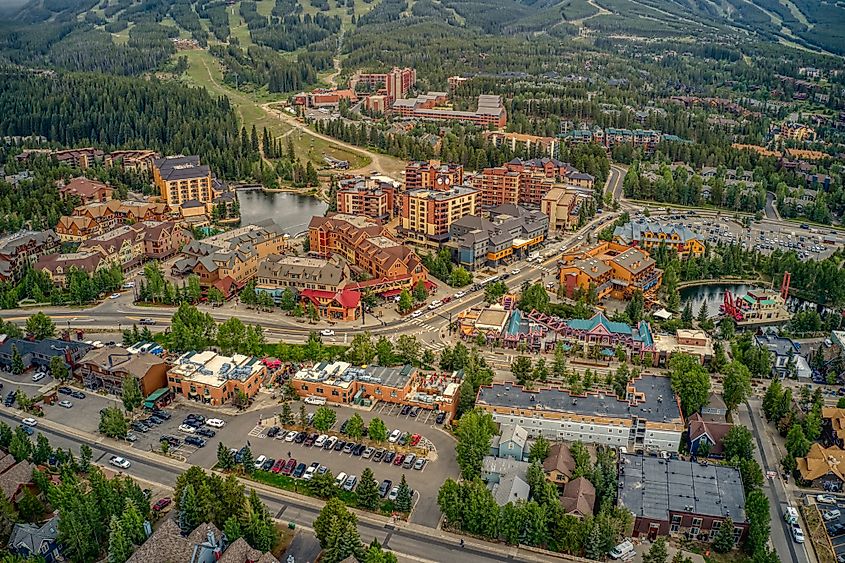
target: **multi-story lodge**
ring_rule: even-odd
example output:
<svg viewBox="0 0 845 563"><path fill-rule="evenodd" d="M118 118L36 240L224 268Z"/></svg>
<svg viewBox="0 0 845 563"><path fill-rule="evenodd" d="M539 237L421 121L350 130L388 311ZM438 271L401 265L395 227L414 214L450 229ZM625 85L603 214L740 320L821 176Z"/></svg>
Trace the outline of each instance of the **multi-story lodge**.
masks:
<svg viewBox="0 0 845 563"><path fill-rule="evenodd" d="M581 173L568 164L552 158L543 158L523 161L517 158L500 167L484 168L476 182L481 191L481 203L484 207L511 203L512 204L539 206L548 193L554 189L569 186L592 189L595 179L590 175Z"/></svg>
<svg viewBox="0 0 845 563"><path fill-rule="evenodd" d="M450 226L459 219L477 213L477 201L478 191L472 188L464 186L454 186L447 190L428 189L410 190L403 193L400 197L400 229L403 234L421 243L441 243L448 240Z"/></svg>
<svg viewBox="0 0 845 563"><path fill-rule="evenodd" d="M52 229L44 231L26 231L13 234L0 239L0 281L15 283L23 276L27 268L33 266L39 258L55 253L59 250L61 243L60 239Z"/></svg>
<svg viewBox="0 0 845 563"><path fill-rule="evenodd" d="M368 280L355 284L355 288L386 296L395 295L405 289L412 289L420 280L428 285L427 270L415 252L392 238L386 228L367 218L340 214L336 214L325 217L313 217L309 225L309 240L311 254L327 258L336 253L345 259L353 272L369 276Z"/></svg>
<svg viewBox="0 0 845 563"><path fill-rule="evenodd" d="M630 451L660 451L677 452L685 429L679 405L668 377L643 375L628 384L625 398L621 399L602 391L589 391L577 396L562 388L548 387L530 390L514 383L496 383L481 387L478 392L476 406L491 414L495 422L502 425L519 424L533 437L542 436L555 441L578 441L615 447L623 447Z"/></svg>
<svg viewBox="0 0 845 563"><path fill-rule="evenodd" d="M130 201L122 201L112 200L105 203L92 203L75 208L70 216L61 216L56 227L56 232L63 242L79 242L105 233L119 226L133 224L146 221L167 221L178 218L178 213L173 212L167 204Z"/></svg>
<svg viewBox="0 0 845 563"><path fill-rule="evenodd" d="M174 255L191 239L190 233L175 223L165 222L146 221L116 228L96 237L89 238L79 246L79 252L98 252L107 263L120 265L124 272L128 272L145 260L153 259L162 260Z"/></svg>
<svg viewBox="0 0 845 563"><path fill-rule="evenodd" d="M417 78L415 69L406 67L401 69L396 66L388 72L384 73L372 73L356 72L350 80L350 89L355 90L357 85L361 84L365 84L372 90L383 88L384 95L391 100L402 99L416 83Z"/></svg>
<svg viewBox="0 0 845 563"><path fill-rule="evenodd" d="M438 160L430 160L426 161L412 161L407 163L405 170L405 190L425 189L446 190L453 186L464 185L463 166L459 164L447 163L442 163Z"/></svg>
<svg viewBox="0 0 845 563"><path fill-rule="evenodd" d="M160 157L156 152L149 150L121 150L112 152L105 157L105 164L108 166L118 166L127 171L151 173L155 160Z"/></svg>
<svg viewBox="0 0 845 563"><path fill-rule="evenodd" d="M104 203L111 200L114 189L106 184L83 177L77 177L66 183L61 182L59 186L59 193L63 200L72 197L78 197L83 205L93 203Z"/></svg>
<svg viewBox="0 0 845 563"><path fill-rule="evenodd" d="M200 164L200 156L183 156L169 156L155 160L153 164L153 181L159 189L163 201L172 207L180 206L186 202L195 200L207 206L211 203L216 195L213 186L212 174L209 166Z"/></svg>
<svg viewBox="0 0 845 563"><path fill-rule="evenodd" d="M593 198L591 191L566 187L554 187L543 196L541 203L541 211L549 217L549 227L551 232L571 231L577 228L582 207L588 200Z"/></svg>
<svg viewBox="0 0 845 563"><path fill-rule="evenodd" d="M67 277L73 270L84 271L90 275L100 269L108 266L108 262L104 259L103 255L96 251L85 251L80 252L57 254L50 254L40 257L33 268L45 273L56 287L64 288L67 284Z"/></svg>
<svg viewBox="0 0 845 563"><path fill-rule="evenodd" d="M124 382L129 378L137 379L143 396L147 397L155 391L167 386L167 372L170 366L165 360L158 356L150 353L133 353L126 349L118 346L108 346L103 348L92 348L78 363L75 370L75 375L89 388L103 388L109 392L119 396L123 387Z"/></svg>
<svg viewBox="0 0 845 563"><path fill-rule="evenodd" d="M388 223L394 216L396 191L392 184L373 178L365 178L356 177L339 181L339 188L336 195L338 213L360 216L364 216Z"/></svg>
<svg viewBox="0 0 845 563"><path fill-rule="evenodd" d="M444 108L448 103L448 94L444 92L430 92L415 98L401 99L395 100L391 106L392 112L402 117L436 121L451 121L466 122L485 127L492 125L497 128L504 128L507 122L507 113L499 95L479 95L477 111L458 111Z"/></svg>
<svg viewBox="0 0 845 563"><path fill-rule="evenodd" d="M613 235L614 241L624 245L636 246L650 250L658 246L665 246L675 251L681 259L702 256L705 249L704 244L698 235L682 224L671 224L656 220L640 220L630 222L615 228Z"/></svg>
<svg viewBox="0 0 845 563"><path fill-rule="evenodd" d="M492 144L498 147L505 146L509 147L513 152L522 151L530 155L545 156L552 158L558 155L559 147L559 139L552 137L545 137L519 133L499 131L489 131L484 133L485 138L489 140Z"/></svg>
<svg viewBox="0 0 845 563"><path fill-rule="evenodd" d="M18 162L27 162L32 156L45 155L53 157L60 164L66 164L74 168L87 169L104 160L105 153L99 149L90 147L61 150L39 149L26 149L15 157Z"/></svg>
<svg viewBox="0 0 845 563"><path fill-rule="evenodd" d="M586 292L593 288L599 300L609 295L621 299L629 298L637 289L647 296L656 292L661 285L663 270L656 268L656 263L645 250L612 242L600 242L585 250L563 256L559 272L560 283L565 289L567 296L572 297L576 289Z"/></svg>
<svg viewBox="0 0 845 563"><path fill-rule="evenodd" d="M481 215L472 215L463 217L452 223L450 230L450 240L446 245L452 249L453 261L469 270L487 267L495 268L514 259L527 256L531 250L544 242L548 235L549 221L547 216L536 210L531 210L515 205L503 205L490 210L486 217Z"/></svg>

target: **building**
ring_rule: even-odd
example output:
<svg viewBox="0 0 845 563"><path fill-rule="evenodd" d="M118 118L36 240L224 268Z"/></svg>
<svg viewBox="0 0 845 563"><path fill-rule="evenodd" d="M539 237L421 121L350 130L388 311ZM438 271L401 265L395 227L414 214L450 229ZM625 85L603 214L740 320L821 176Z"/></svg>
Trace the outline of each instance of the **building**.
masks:
<svg viewBox="0 0 845 563"><path fill-rule="evenodd" d="M501 429L501 434L493 437L491 445L491 450L490 455L497 457L514 459L522 462L527 456L528 452L526 446L528 439L528 434L526 430L518 425L503 425Z"/></svg>
<svg viewBox="0 0 845 563"><path fill-rule="evenodd" d="M669 334L654 334L654 342L653 365L657 367L668 365L669 358L676 353L685 353L697 357L700 363L704 364L713 358L713 346L712 339L705 331L697 329L678 329L675 335Z"/></svg>
<svg viewBox="0 0 845 563"><path fill-rule="evenodd" d="M312 396L321 397L332 403L369 405L377 401L414 406L454 414L457 406L458 392L461 381L456 375L434 375L424 374L414 367L409 365L394 367L387 367L372 365L362 369L345 362L337 361L332 363L321 362L311 367L306 367L297 372L290 381L299 395L305 397Z"/></svg>
<svg viewBox="0 0 845 563"><path fill-rule="evenodd" d="M679 536L700 541L712 541L716 536L723 522L729 517L733 523L736 544L743 539L748 528L748 524L745 512L745 495L739 471L733 467L627 454L623 454L620 461L619 478L619 505L632 512L635 518L633 536L647 538L652 541L659 536Z"/></svg>
<svg viewBox="0 0 845 563"><path fill-rule="evenodd" d="M576 468L576 463L567 445L559 442L552 444L549 450L549 454L543 462L543 469L547 480L558 485L568 482L571 478Z"/></svg>
<svg viewBox="0 0 845 563"><path fill-rule="evenodd" d="M24 459L17 463L13 455L0 453L0 487L0 492L3 496L14 507L24 494L24 490L28 489L37 494L37 488L32 481L32 475L37 466Z"/></svg>
<svg viewBox="0 0 845 563"><path fill-rule="evenodd" d="M722 441L733 426L733 425L726 422L710 421L706 420L699 413L693 413L688 420L688 429L690 444L690 453L694 455L703 455L703 457L722 457L723 451L723 445ZM703 447L709 448L707 455L700 454L699 449Z"/></svg>
<svg viewBox="0 0 845 563"><path fill-rule="evenodd" d="M485 127L492 126L499 129L503 129L507 122L507 114L500 96L496 95L478 95L478 105L476 111L457 111L446 107L448 103L448 94L444 92L429 92L416 98L400 99L395 100L391 106L391 111L401 117L435 121L449 121L466 122Z"/></svg>
<svg viewBox="0 0 845 563"><path fill-rule="evenodd" d="M464 185L463 165L448 163L442 163L438 160L429 160L427 161L411 161L407 163L405 170L405 190L427 189L438 190L447 190L454 186Z"/></svg>
<svg viewBox="0 0 845 563"><path fill-rule="evenodd" d="M68 368L72 370L85 354L93 347L83 342L69 341L54 339L35 340L16 338L9 338L5 335L0 335L0 365L6 371L11 371L14 349L20 354L25 370L34 367L49 367L53 357L60 357Z"/></svg>
<svg viewBox="0 0 845 563"><path fill-rule="evenodd" d="M340 255L333 255L328 259L309 257L289 256L273 254L261 261L256 279L256 290L268 292L278 301L284 288L300 291L307 289L336 292L351 281L351 272L347 263Z"/></svg>
<svg viewBox="0 0 845 563"><path fill-rule="evenodd" d="M640 291L647 297L656 293L661 284L663 271L656 267L656 263L645 250L610 242L600 242L586 250L564 255L559 271L560 284L565 288L567 296L571 298L577 289L584 292L594 289L599 300L609 296L619 299L628 299L636 291Z"/></svg>
<svg viewBox="0 0 845 563"><path fill-rule="evenodd" d="M287 248L288 237L279 226L269 220L260 224L248 225L234 229L200 240L191 241L182 248L183 257L174 263L171 270L173 275L184 276L193 273L199 277L201 286L206 289L212 286L217 287L226 297L230 297L234 291L242 288L257 275L260 262L268 256L283 254Z"/></svg>
<svg viewBox="0 0 845 563"><path fill-rule="evenodd" d="M134 378L138 381L143 397L148 396L159 389L167 387L167 372L170 367L168 363L159 356L151 353L133 353L122 347L116 346L108 346L101 348L93 348L78 362L75 374L87 388L94 389L103 388L109 393L117 396L121 395L124 381L128 378Z"/></svg>
<svg viewBox="0 0 845 563"><path fill-rule="evenodd" d="M636 148L640 148L647 153L653 152L659 143L665 141L684 142L684 140L676 136L663 133L654 130L634 129L636 130L612 128L602 129L597 126L594 130L584 129L574 129L562 135L563 141L569 144L595 143L603 146L609 150L620 144L629 144Z"/></svg>
<svg viewBox="0 0 845 563"><path fill-rule="evenodd" d="M86 169L91 167L104 160L104 151L91 147L80 148L61 150L39 149L25 149L15 157L18 162L27 162L32 156L48 155L55 159L59 164L65 164L74 168Z"/></svg>
<svg viewBox="0 0 845 563"><path fill-rule="evenodd" d="M655 247L664 246L675 251L681 259L703 256L705 248L704 243L699 236L683 224L672 224L657 220L639 220L629 222L614 229L613 240L620 244L639 247L650 250Z"/></svg>
<svg viewBox="0 0 845 563"><path fill-rule="evenodd" d="M805 486L827 490L841 488L845 480L845 451L838 444L826 448L815 441L811 446L805 458L796 458L798 472Z"/></svg>
<svg viewBox="0 0 845 563"><path fill-rule="evenodd" d="M313 255L327 258L334 254L339 255L345 259L354 275L365 274L370 278L365 281L356 283L354 287L360 291L367 291L385 296L397 295L404 289L412 290L420 280L427 284L427 270L423 265L421 259L409 248L393 239L386 228L367 218L343 214L338 214L327 217L313 217L309 225L309 236L310 250Z"/></svg>
<svg viewBox="0 0 845 563"><path fill-rule="evenodd" d="M728 409L721 395L711 391L707 404L701 409L701 416L703 420L710 422L725 422L726 420Z"/></svg>
<svg viewBox="0 0 845 563"><path fill-rule="evenodd" d="M499 131L489 131L484 133L485 138L495 146L500 147L505 146L509 147L512 152L520 152L536 156L546 156L552 158L558 154L559 148L559 140L553 137L545 137L518 133Z"/></svg>
<svg viewBox="0 0 845 563"><path fill-rule="evenodd" d="M672 390L669 378L651 375L644 375L629 383L625 399L599 392L587 392L582 395L572 395L569 391L555 387L547 387L529 391L522 386L510 383L497 383L479 388L476 405L492 415L494 422L501 424L519 424L533 437L540 435L554 441L579 441L617 447L625 447L630 451L677 451L685 428L677 399Z"/></svg>
<svg viewBox="0 0 845 563"><path fill-rule="evenodd" d="M44 231L23 231L0 238L0 281L15 284L22 278L28 268L34 266L40 258L57 252L62 244L55 231L49 229Z"/></svg>
<svg viewBox="0 0 845 563"><path fill-rule="evenodd" d="M772 357L772 375L782 378L790 376L793 372L800 379L808 379L812 377L812 371L806 359L799 353L800 345L789 338L767 331L760 335L754 335L755 345L767 349Z"/></svg>
<svg viewBox="0 0 845 563"><path fill-rule="evenodd" d="M482 205L491 206L509 203L540 207L542 202L549 192L556 188L560 189L569 186L591 190L595 181L592 176L580 172L570 165L553 158L541 158L526 160L516 158L500 167L485 168L479 175Z"/></svg>
<svg viewBox="0 0 845 563"><path fill-rule="evenodd" d="M149 150L121 150L119 151L114 151L105 156L105 162L106 166L120 166L123 170L141 173L151 173L156 159L161 158L156 152Z"/></svg>
<svg viewBox="0 0 845 563"><path fill-rule="evenodd" d="M416 83L416 70L412 68L401 68L395 67L385 73L372 73L356 72L350 80L350 89L356 90L359 85L364 85L371 91L379 91L384 90L384 95L392 101L398 99L403 99L410 90Z"/></svg>
<svg viewBox="0 0 845 563"><path fill-rule="evenodd" d="M158 187L163 201L171 207L177 207L190 200L196 200L204 204L211 204L215 196L212 184L212 174L209 166L200 164L200 156L169 156L155 160L153 164L153 182Z"/></svg>
<svg viewBox="0 0 845 563"><path fill-rule="evenodd" d="M575 230L578 225L582 208L588 200L592 198L592 194L566 187L553 187L543 196L540 206L541 211L549 218L549 231L558 233Z"/></svg>
<svg viewBox="0 0 845 563"><path fill-rule="evenodd" d="M90 275L102 268L107 268L109 264L98 251L86 251L63 254L51 254L40 257L34 266L36 270L44 272L50 279L54 286L61 288L66 288L68 276L74 270L82 271Z"/></svg>
<svg viewBox="0 0 845 563"><path fill-rule="evenodd" d="M106 262L120 266L123 272L127 273L142 263L144 259L144 228L142 223L137 225L125 225L82 242L78 248L78 252L96 252L102 255Z"/></svg>
<svg viewBox="0 0 845 563"><path fill-rule="evenodd" d="M594 486L586 477L580 476L566 483L563 490L560 501L566 513L582 518L593 515L593 511L596 500L596 492Z"/></svg>
<svg viewBox="0 0 845 563"><path fill-rule="evenodd" d="M66 183L61 182L59 186L59 193L61 198L64 199L75 197L79 198L82 204L99 203L104 203L111 200L114 189L106 184L83 177L77 177Z"/></svg>
<svg viewBox="0 0 845 563"><path fill-rule="evenodd" d="M153 561L195 563L280 563L270 552L263 553L250 547L242 537L229 545L224 535L211 523L201 524L186 536L182 534L176 519L167 517L162 525L131 554L126 563L147 563Z"/></svg>
<svg viewBox="0 0 845 563"><path fill-rule="evenodd" d="M368 217L383 222L389 222L394 216L396 201L396 189L392 184L372 178L365 178L357 177L340 181L336 195L337 213Z"/></svg>
<svg viewBox="0 0 845 563"><path fill-rule="evenodd" d="M400 232L419 242L439 244L448 240L451 223L469 215L474 215L477 211L478 191L472 188L464 186L453 186L447 190L426 189L408 190L400 195Z"/></svg>
<svg viewBox="0 0 845 563"><path fill-rule="evenodd" d="M92 203L76 207L70 216L61 216L55 230L63 242L79 242L107 232L119 226L132 224L144 221L169 221L179 218L179 213L174 211L166 204L159 202L155 203L113 200L103 203Z"/></svg>
<svg viewBox="0 0 845 563"><path fill-rule="evenodd" d="M548 217L539 211L509 204L498 206L490 210L486 217L481 215L469 215L454 221L450 227L448 248L451 247L454 262L471 271L485 267L497 267L501 264L527 257L531 251L543 244L548 237L549 223Z"/></svg>
<svg viewBox="0 0 845 563"><path fill-rule="evenodd" d="M219 405L231 402L238 394L242 394L248 399L252 399L258 391L267 373L267 369L259 358L237 354L228 357L209 350L201 352L188 352L179 357L167 373L168 386L173 394L206 404Z"/></svg>
<svg viewBox="0 0 845 563"><path fill-rule="evenodd" d="M486 483L498 505L503 506L511 502L515 504L521 501L527 501L530 493L530 487L527 483L527 471L530 464L526 462L509 458L499 458L486 455L482 460L481 477Z"/></svg>
<svg viewBox="0 0 845 563"><path fill-rule="evenodd" d="M58 531L59 515L55 514L51 519L39 524L16 523L10 536L8 546L9 552L24 559L36 558L43 559L47 563L53 563L65 560L61 554L58 542Z"/></svg>

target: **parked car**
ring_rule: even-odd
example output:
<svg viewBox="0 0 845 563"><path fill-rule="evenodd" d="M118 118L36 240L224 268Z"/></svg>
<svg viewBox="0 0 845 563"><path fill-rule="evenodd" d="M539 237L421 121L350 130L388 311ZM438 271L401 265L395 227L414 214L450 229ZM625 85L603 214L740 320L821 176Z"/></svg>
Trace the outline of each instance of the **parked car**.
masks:
<svg viewBox="0 0 845 563"><path fill-rule="evenodd" d="M344 486L342 485L346 482L347 476L345 472L341 472L336 476L335 481L335 485L339 487Z"/></svg>
<svg viewBox="0 0 845 563"><path fill-rule="evenodd" d="M384 455L385 451L383 448L380 448L374 452L372 457L372 461L377 463L381 461Z"/></svg>
<svg viewBox="0 0 845 563"><path fill-rule="evenodd" d="M169 435L162 435L160 438L160 442L168 442L172 446L177 447L181 444L181 440L177 437ZM246 449L241 449L236 456L237 463L240 463L242 459Z"/></svg>
<svg viewBox="0 0 845 563"><path fill-rule="evenodd" d="M313 444L315 448L322 448L325 444L328 439L328 437L326 434L322 434L317 437Z"/></svg>
<svg viewBox="0 0 845 563"><path fill-rule="evenodd" d="M405 457L402 453L397 453L395 459L394 457L393 463L394 465L399 466L401 465Z"/></svg>
<svg viewBox="0 0 845 563"><path fill-rule="evenodd" d="M274 465L276 461L276 460L272 458L269 458L265 460L266 461L262 464L261 469L264 471L270 471L270 470Z"/></svg>
<svg viewBox="0 0 845 563"><path fill-rule="evenodd" d="M815 496L818 503L831 504L837 504L836 498L831 495L820 494Z"/></svg>
<svg viewBox="0 0 845 563"><path fill-rule="evenodd" d="M418 458L414 464L413 468L416 470L422 470L427 462L426 458Z"/></svg>
<svg viewBox="0 0 845 563"><path fill-rule="evenodd" d="M357 444L351 441L346 443L342 451L347 454L351 454L354 449L357 448Z"/></svg>
<svg viewBox="0 0 845 563"><path fill-rule="evenodd" d="M172 499L169 497L164 497L160 499L153 505L152 510L155 512L160 512L172 504Z"/></svg>
<svg viewBox="0 0 845 563"><path fill-rule="evenodd" d="M267 430L267 437L271 438L275 438L279 433L281 429L277 426L273 426Z"/></svg>
<svg viewBox="0 0 845 563"><path fill-rule="evenodd" d="M71 401L67 400L62 400L57 403L57 405L67 409L72 408L73 404Z"/></svg>
<svg viewBox="0 0 845 563"><path fill-rule="evenodd" d="M303 480L311 480L319 467L319 462L314 462L308 467L303 475Z"/></svg>
<svg viewBox="0 0 845 563"><path fill-rule="evenodd" d="M205 427L200 427L196 429L196 433L202 436L204 436L210 438L215 436L216 432L215 431Z"/></svg>
<svg viewBox="0 0 845 563"><path fill-rule="evenodd" d="M359 444L353 451L353 455L357 456L361 456L367 448L368 447L363 444Z"/></svg>
<svg viewBox="0 0 845 563"><path fill-rule="evenodd" d="M28 436L32 436L34 432L33 428L32 428L28 426L20 425L19 428L21 428Z"/></svg>
<svg viewBox="0 0 845 563"><path fill-rule="evenodd" d="M410 446L415 446L419 443L421 439L421 435L417 434L413 434L410 439L410 443L409 441Z"/></svg>
<svg viewBox="0 0 845 563"><path fill-rule="evenodd" d="M396 455L396 453L392 451L387 451L384 456L383 460L382 461L386 463L392 463Z"/></svg>
<svg viewBox="0 0 845 563"><path fill-rule="evenodd" d="M110 464L116 467L123 469L127 469L132 465L129 461L121 457L117 456L112 456L109 461Z"/></svg>
<svg viewBox="0 0 845 563"><path fill-rule="evenodd" d="M255 469L261 469L261 468L263 464L267 459L267 458L264 454L260 455L255 459L254 464Z"/></svg>
<svg viewBox="0 0 845 563"><path fill-rule="evenodd" d="M211 426L215 428L221 428L226 424L223 420L215 418L205 420L205 424L209 426Z"/></svg>
<svg viewBox="0 0 845 563"><path fill-rule="evenodd" d="M284 467L281 472L282 474L287 476L291 475L295 468L297 464L297 460L294 458L290 458L286 463Z"/></svg>
<svg viewBox="0 0 845 563"><path fill-rule="evenodd" d="M443 424L446 418L446 413L444 412L440 412L436 417L435 422L436 420L436 424Z"/></svg>
<svg viewBox="0 0 845 563"><path fill-rule="evenodd" d="M803 531L798 524L793 525L791 530L792 532L792 536L795 542L800 544L805 542Z"/></svg>
<svg viewBox="0 0 845 563"><path fill-rule="evenodd" d="M23 424L30 427L34 427L38 424L37 420L31 417L27 417L22 420L22 424Z"/></svg>
<svg viewBox="0 0 845 563"><path fill-rule="evenodd" d="M304 443L304 442L307 437L307 433L303 431L301 431L297 433L295 437L294 442L300 444Z"/></svg>
<svg viewBox="0 0 845 563"><path fill-rule="evenodd" d="M403 446L407 444L410 434L406 432L405 432L398 438L398 443Z"/></svg>
<svg viewBox="0 0 845 563"><path fill-rule="evenodd" d="M139 320L139 324L144 325L153 325L157 324L155 319L147 318L142 318Z"/></svg>
<svg viewBox="0 0 845 563"><path fill-rule="evenodd" d="M347 477L347 478L342 488L347 491L352 491L355 487L357 483L357 478L354 474Z"/></svg>
<svg viewBox="0 0 845 563"><path fill-rule="evenodd" d="M164 410L159 409L155 409L153 412L154 415L159 418L163 420L170 420L172 416L170 413Z"/></svg>
<svg viewBox="0 0 845 563"><path fill-rule="evenodd" d="M68 395L72 393L72 389L70 387L64 386L60 386L56 391L60 394Z"/></svg>
<svg viewBox="0 0 845 563"><path fill-rule="evenodd" d="M831 521L838 520L841 515L840 510L836 509L830 509L832 510L827 510L822 513L823 518L826 522Z"/></svg>
<svg viewBox="0 0 845 563"><path fill-rule="evenodd" d="M417 406L418 407L413 407L410 411L410 416L413 417L417 417L419 413L421 410L421 408Z"/></svg>
<svg viewBox="0 0 845 563"><path fill-rule="evenodd" d="M320 331L321 336L326 336L326 337L335 335L335 333L333 330L329 329L324 329Z"/></svg>
<svg viewBox="0 0 845 563"><path fill-rule="evenodd" d="M201 448L206 445L206 440L197 436L190 435L192 436L188 436L184 439L184 443L196 446L196 447Z"/></svg>
<svg viewBox="0 0 845 563"><path fill-rule="evenodd" d="M130 425L132 429L143 433L149 432L150 428L144 424L138 421L134 422Z"/></svg>
<svg viewBox="0 0 845 563"><path fill-rule="evenodd" d="M125 435L124 439L128 442L133 443L137 441L138 439L137 435L134 434L130 432L129 432Z"/></svg>
<svg viewBox="0 0 845 563"><path fill-rule="evenodd" d="M9 392L4 401L4 405L7 407L11 407L14 403L16 398L16 393L14 390Z"/></svg>
<svg viewBox="0 0 845 563"><path fill-rule="evenodd" d="M388 439L389 443L396 443L402 434L400 430L397 429L392 431Z"/></svg>
<svg viewBox="0 0 845 563"><path fill-rule="evenodd" d="M303 475L306 469L306 465L303 463L299 463L295 469L294 470L292 475L296 478L301 478Z"/></svg>
<svg viewBox="0 0 845 563"><path fill-rule="evenodd" d="M416 459L416 455L412 453L405 456L405 457L403 461L402 466L404 469L409 469L413 468L414 463Z"/></svg>
<svg viewBox="0 0 845 563"><path fill-rule="evenodd" d="M318 434L314 433L310 433L307 437L304 442L305 446L309 447L313 446L318 437Z"/></svg>
<svg viewBox="0 0 845 563"><path fill-rule="evenodd" d="M79 399L85 399L86 397L85 393L81 391L75 390L71 390L73 391L69 394L74 398Z"/></svg>
<svg viewBox="0 0 845 563"><path fill-rule="evenodd" d="M32 382L37 382L46 377L46 374L43 372L36 372L31 378Z"/></svg>
<svg viewBox="0 0 845 563"><path fill-rule="evenodd" d="M286 463L287 462L283 459L278 459L275 463L271 469L272 472L278 474L284 467Z"/></svg>
<svg viewBox="0 0 845 563"><path fill-rule="evenodd" d="M400 413L401 416L405 416L406 415L410 412L411 408L411 406L409 405L404 405L401 410Z"/></svg>
<svg viewBox="0 0 845 563"><path fill-rule="evenodd" d="M284 440L287 442L293 442L296 437L297 437L298 433L297 431L290 431L285 435Z"/></svg>
<svg viewBox="0 0 845 563"><path fill-rule="evenodd" d="M390 490L392 486L392 481L388 479L381 482L379 489L379 494L382 498L386 497Z"/></svg>
<svg viewBox="0 0 845 563"><path fill-rule="evenodd" d="M183 424L178 427L178 430L185 433L192 434L196 433L197 429L194 427L190 425L186 424Z"/></svg>
<svg viewBox="0 0 845 563"><path fill-rule="evenodd" d="M365 459L369 459L372 455L375 450L373 447L367 447L361 456Z"/></svg>
<svg viewBox="0 0 845 563"><path fill-rule="evenodd" d="M395 501L396 500L398 496L399 488L398 486L394 486L390 491L388 494L387 499L391 501Z"/></svg>

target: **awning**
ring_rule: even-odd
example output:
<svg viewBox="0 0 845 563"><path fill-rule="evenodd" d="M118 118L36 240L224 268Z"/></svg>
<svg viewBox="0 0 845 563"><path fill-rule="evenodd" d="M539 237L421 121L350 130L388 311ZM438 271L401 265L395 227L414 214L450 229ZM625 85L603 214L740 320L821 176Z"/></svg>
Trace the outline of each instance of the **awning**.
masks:
<svg viewBox="0 0 845 563"><path fill-rule="evenodd" d="M385 298L393 297L397 295L400 295L403 290L404 289L400 288L398 289L394 289L388 290L379 294L381 296Z"/></svg>
<svg viewBox="0 0 845 563"><path fill-rule="evenodd" d="M143 405L147 408L154 408L157 401L163 397L169 392L169 388L165 387L152 392L145 400Z"/></svg>

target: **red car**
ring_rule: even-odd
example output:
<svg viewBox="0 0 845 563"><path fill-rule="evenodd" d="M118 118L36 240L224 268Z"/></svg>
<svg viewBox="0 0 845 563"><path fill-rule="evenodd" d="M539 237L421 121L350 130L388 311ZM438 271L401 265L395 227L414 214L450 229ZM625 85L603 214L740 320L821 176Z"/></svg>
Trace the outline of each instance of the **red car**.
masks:
<svg viewBox="0 0 845 563"><path fill-rule="evenodd" d="M410 446L415 446L420 442L421 438L422 437L418 434L413 434L410 440Z"/></svg>
<svg viewBox="0 0 845 563"><path fill-rule="evenodd" d="M402 454L397 454L393 461L393 464L399 466L401 465L403 460L405 456Z"/></svg>
<svg viewBox="0 0 845 563"><path fill-rule="evenodd" d="M287 476L291 475L297 464L297 460L292 458L286 462L284 467L281 472L282 474Z"/></svg>
<svg viewBox="0 0 845 563"><path fill-rule="evenodd" d="M284 459L280 459L275 462L276 463L272 466L271 471L275 473L279 473L282 470L286 463Z"/></svg>
<svg viewBox="0 0 845 563"><path fill-rule="evenodd" d="M152 510L156 512L159 512L163 510L172 503L172 499L168 497L164 497L160 499L153 505Z"/></svg>

